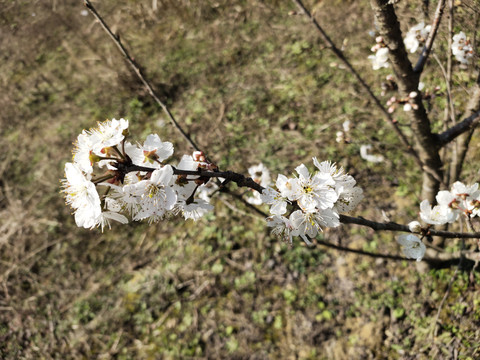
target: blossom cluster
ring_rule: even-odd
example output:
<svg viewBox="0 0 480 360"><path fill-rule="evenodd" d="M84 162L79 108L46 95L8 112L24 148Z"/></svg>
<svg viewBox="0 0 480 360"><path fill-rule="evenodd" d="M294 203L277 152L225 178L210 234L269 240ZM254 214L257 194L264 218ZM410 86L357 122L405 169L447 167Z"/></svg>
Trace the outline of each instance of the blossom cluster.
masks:
<svg viewBox="0 0 480 360"><path fill-rule="evenodd" d="M431 30L431 26L429 25L425 26L424 22L420 22L420 23L413 27L409 29L404 40L405 48L412 53L414 53L419 49L420 45L424 44L427 38L427 37Z"/></svg>
<svg viewBox="0 0 480 360"><path fill-rule="evenodd" d="M378 70L383 67L387 68L389 67L388 58L389 50L386 46L384 42L383 37L379 36L376 39L376 44L370 50L376 54L368 56L368 59L371 60L373 70Z"/></svg>
<svg viewBox="0 0 480 360"><path fill-rule="evenodd" d="M143 144L133 144L125 140L128 136L128 121L124 119L112 119L98 124L96 128L85 130L78 136L73 153L73 162L65 163L65 178L62 182L66 202L73 208L77 226L86 228L105 227L112 220L122 223L128 223L127 214L135 221L146 219L150 222L155 222L165 217L182 213L185 218L198 219L213 208L208 202L208 198L205 194L205 181L196 177L190 180L181 175L174 175L174 167L163 162L173 155L174 149L170 142L162 142L159 136L155 134L148 135ZM193 156L184 154L176 169L195 171L204 168L211 169L212 165L206 161L202 153L196 152ZM99 192L99 188L105 189L102 196ZM194 198L195 193L198 197Z"/></svg>
<svg viewBox="0 0 480 360"><path fill-rule="evenodd" d="M147 220L155 222L181 213L185 219L197 220L214 208L209 203L209 180L213 177L230 176L228 172L220 173L215 165L209 162L202 152L197 151L190 155L184 155L175 167L165 162L174 154L173 144L162 141L157 134L148 135L143 144L129 142L128 121L112 119L98 124L95 128L83 131L77 138L72 161L65 164L65 179L61 181L66 202L73 208L76 224L80 227L92 229L96 227L103 229L113 221L126 224L129 216L133 221ZM300 236L307 244L325 227L336 227L340 225L339 214L353 210L363 196L353 177L345 173L343 169L328 161L320 162L313 158L316 171L312 174L303 163L296 168L297 176L290 178L279 174L273 188L269 170L261 163L248 169L250 176L260 186L251 189L263 190L246 199L249 203L257 205L268 204L272 215L266 219L267 225L274 228L272 232L291 242L293 236Z"/></svg>
<svg viewBox="0 0 480 360"><path fill-rule="evenodd" d="M450 190L441 190L436 196L436 200L438 204L432 207L428 200L423 200L420 204L420 217L425 223L433 225L442 225L448 223L452 223L456 221L462 213L469 217L480 216L480 195L479 184L475 183L472 185L466 185L461 182L457 181L452 186Z"/></svg>
<svg viewBox="0 0 480 360"><path fill-rule="evenodd" d="M468 64L470 58L473 57L473 48L466 36L464 32L461 32L453 36L452 53L458 61L465 65Z"/></svg>
<svg viewBox="0 0 480 360"><path fill-rule="evenodd" d="M319 162L314 156L313 162L317 170L312 174L303 163L296 168L297 176L289 178L284 175L278 175L275 186L264 189L261 196L262 201L270 206L271 215L267 220L268 226L273 228L272 233L291 243L293 236L300 236L307 244L311 244L310 239L315 237L325 227L336 227L340 225L339 214L353 210L363 197L363 190L356 186L356 182L353 177L345 173L343 169L328 161Z"/></svg>
<svg viewBox="0 0 480 360"><path fill-rule="evenodd" d="M436 196L437 205L433 206L427 200L423 200L420 204L420 217L422 221L429 225L442 225L455 222L462 214L470 218L480 215L480 192L478 182L471 185L466 185L461 182L457 181L452 186L450 190L440 190ZM404 253L407 257L417 259L419 262L423 257L425 253L426 247L416 235L409 234L399 236L397 240L402 246ZM419 221L413 221L409 223L409 228L412 233L421 233L423 228Z"/></svg>

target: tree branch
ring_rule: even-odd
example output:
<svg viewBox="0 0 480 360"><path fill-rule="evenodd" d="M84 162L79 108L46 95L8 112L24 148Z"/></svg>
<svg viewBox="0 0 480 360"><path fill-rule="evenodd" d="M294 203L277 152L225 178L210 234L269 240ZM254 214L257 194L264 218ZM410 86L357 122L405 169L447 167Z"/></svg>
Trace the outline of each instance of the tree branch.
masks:
<svg viewBox="0 0 480 360"><path fill-rule="evenodd" d="M404 133L402 132L397 123L381 102L375 95L368 84L363 79L357 71L353 67L343 53L334 43L328 35L313 16L304 5L301 0L292 0L309 19L320 34L324 41L332 51L344 64L351 73L365 90L374 103L381 111L385 118L391 125L393 129L400 139L401 143L404 145L408 152L413 158L422 171L427 172L438 181L441 182L443 178L433 168L423 162L418 154L410 144Z"/></svg>
<svg viewBox="0 0 480 360"><path fill-rule="evenodd" d="M247 187L261 193L265 188L263 187L252 179L241 174L230 171L211 171L199 170L195 171L191 170L184 170L178 169L172 166L174 175L195 176L206 178L223 178L230 182L234 182L240 187ZM388 231L411 232L408 226L392 222L384 223L377 222L365 219L362 217L353 217L340 214L340 222L344 224L354 224L368 227L377 231ZM480 233L464 233L444 231L429 229L428 230L425 235L434 236L440 236L446 238L476 238L480 239ZM120 170L126 172L139 171L145 171L150 172L158 169L139 166L132 164L124 167Z"/></svg>
<svg viewBox="0 0 480 360"><path fill-rule="evenodd" d="M457 137L464 133L474 129L479 124L480 120L480 110L477 110L475 113L454 126L450 128L444 132L438 135L438 142L439 146L443 147L444 146L453 140Z"/></svg>
<svg viewBox="0 0 480 360"><path fill-rule="evenodd" d="M113 33L110 28L96 10L89 0L84 0L84 3L87 8L100 23L102 27L116 45L127 62L133 70L155 102L161 107L166 114L169 120L180 133L183 137L195 150L200 151L199 147L183 129L173 116L166 104L162 102L150 83L144 75L140 67L136 62L133 57L131 57L128 51L121 42L119 35Z"/></svg>
<svg viewBox="0 0 480 360"><path fill-rule="evenodd" d="M368 227L374 230L379 231L394 231L407 232L412 233L407 226L392 222L385 223L381 223L365 219L361 217L353 217L345 215L340 215L340 222L344 224L355 224ZM446 238L468 238L473 239L480 238L480 233L465 233L444 231L429 229L426 235L435 236L440 236Z"/></svg>
<svg viewBox="0 0 480 360"><path fill-rule="evenodd" d="M419 58L415 67L413 71L420 74L423 70L427 60L430 53L439 27L443 13L445 5L445 0L440 0L437 7L431 29Z"/></svg>
<svg viewBox="0 0 480 360"><path fill-rule="evenodd" d="M405 47L398 19L393 6L389 0L371 0L371 5L374 12L381 35L389 50L389 58L396 76L400 93L403 97L408 97L410 93L414 92L418 93L419 73L414 72ZM425 108L421 96L417 96L412 99L416 104L409 113L413 135L415 139L417 151L421 160L425 165L424 169L431 170L423 172L422 197L429 200L431 203L435 203L435 196L438 191L443 180L442 170L443 165L438 152L439 149L436 137L431 130L431 125Z"/></svg>

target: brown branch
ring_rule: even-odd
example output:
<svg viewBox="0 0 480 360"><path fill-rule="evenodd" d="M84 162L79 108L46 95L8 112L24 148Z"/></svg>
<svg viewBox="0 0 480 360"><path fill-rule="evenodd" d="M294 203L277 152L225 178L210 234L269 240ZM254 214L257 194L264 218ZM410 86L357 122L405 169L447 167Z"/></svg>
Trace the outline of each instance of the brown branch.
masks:
<svg viewBox="0 0 480 360"><path fill-rule="evenodd" d="M227 180L223 183L230 182L234 182L240 187L246 187L258 191L260 194L265 188L258 184L251 178L232 171L228 171L186 170L178 169L172 166L174 175L195 176L202 178L223 178ZM392 222L384 223L377 222L365 219L362 217L353 217L340 214L340 222L344 224L354 224L368 227L377 231L388 231L411 232L408 226ZM452 232L429 229L425 235L434 236L440 236L446 238L480 238L480 233L466 233ZM115 166L124 173L139 171L151 172L157 169L140 166L132 164L122 165ZM260 211L259 214L266 216L268 215Z"/></svg>
<svg viewBox="0 0 480 360"><path fill-rule="evenodd" d="M360 75L353 67L343 53L335 44L313 16L304 5L301 0L293 0L304 14L308 17L322 37L324 41L332 51L343 63L364 89L375 104L383 114L384 116L391 125L399 137L403 145L407 148L409 153L414 157L421 168L423 168L420 159L414 149L409 143L407 138L403 133L396 122L378 98L373 92L370 87Z"/></svg>
<svg viewBox="0 0 480 360"><path fill-rule="evenodd" d="M399 22L393 6L389 0L370 0L376 18L380 33L389 50L389 58L396 76L400 93L402 97L408 97L410 93L414 92L418 93L418 86L420 73L414 72L405 47ZM417 152L423 164L425 164L424 169L431 170L423 172L422 198L428 199L431 203L435 203L435 197L443 181L442 169L443 165L438 151L439 149L437 142L436 136L432 133L430 121L420 95L412 99L416 103L412 110L408 112L410 118L412 131L416 144Z"/></svg>
<svg viewBox="0 0 480 360"><path fill-rule="evenodd" d="M440 0L437 7L431 29L419 58L415 67L414 68L414 72L419 73L423 71L425 65L432 48L441 20L443 13L445 5L445 0Z"/></svg>
<svg viewBox="0 0 480 360"><path fill-rule="evenodd" d="M244 175L230 171L218 171L196 170L186 170L178 169L171 165L174 175L193 176L197 176L200 178L222 178L226 179L226 182L232 182L236 183L240 187L247 187L257 191L261 193L265 189L261 185L255 182L252 178L244 176ZM115 166L118 170L124 174L131 172L139 171L146 172L151 172L158 169L141 166L133 164L127 164L117 163Z"/></svg>
<svg viewBox="0 0 480 360"><path fill-rule="evenodd" d="M161 101L159 97L148 80L147 80L140 67L129 53L122 43L118 34L114 34L104 20L98 13L89 0L84 0L84 3L87 8L100 23L102 27L115 44L125 59L142 83L148 92L155 101L163 110L166 114L169 120L180 133L183 137L195 150L200 151L198 146L183 129L174 117L165 103Z"/></svg>
<svg viewBox="0 0 480 360"><path fill-rule="evenodd" d="M439 146L443 147L444 146L462 134L471 130L474 130L477 125L479 124L480 120L480 110L477 110L475 113L454 126L450 128L444 132L438 135L438 142Z"/></svg>
<svg viewBox="0 0 480 360"><path fill-rule="evenodd" d="M397 123L378 98L373 92L370 87L355 69L339 48L335 44L324 30L313 16L304 5L301 0L292 0L309 19L320 34L324 41L332 51L343 63L350 72L357 80L367 93L374 103L382 112L386 120L390 123L401 142L405 147L410 155L412 156L419 167L425 172L426 172L436 179L438 182L442 182L442 177L431 167L423 162L418 154L410 144L404 133L402 132Z"/></svg>
<svg viewBox="0 0 480 360"><path fill-rule="evenodd" d="M340 222L344 224L355 224L368 227L374 230L379 231L394 231L407 232L412 233L407 226L392 222L385 223L381 223L365 219L361 217L353 217L345 215L340 215ZM429 229L426 235L435 236L440 236L446 238L480 238L480 233L464 233L444 231Z"/></svg>

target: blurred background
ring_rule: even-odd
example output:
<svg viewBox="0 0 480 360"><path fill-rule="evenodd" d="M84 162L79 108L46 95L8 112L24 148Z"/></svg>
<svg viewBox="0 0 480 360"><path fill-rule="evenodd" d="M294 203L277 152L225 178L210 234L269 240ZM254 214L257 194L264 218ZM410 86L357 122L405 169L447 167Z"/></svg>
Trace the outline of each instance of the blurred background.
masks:
<svg viewBox="0 0 480 360"><path fill-rule="evenodd" d="M105 231L78 229L59 189L65 163L71 159L72 144L80 132L107 118L128 118L133 141L141 142L152 132L175 145L174 163L191 151L125 63L117 49L80 0L4 0L0 2L0 274L0 359L265 359L454 358L455 354L477 359L480 340L478 287L472 286L467 273L458 273L443 306L439 306L456 268L432 269L425 264L357 255L319 245L308 248L298 239L291 247L270 235L263 218L226 193L212 199L216 211L198 222L171 219L150 226L146 223L116 224ZM290 175L301 162L312 167L311 157L334 161L345 167L364 189L365 199L354 214L378 221L408 222L417 218L420 173L360 87L322 42L307 19L295 13L296 7L290 1L264 0L104 0L91 2L125 44L183 127L220 168L246 174L248 167L263 162L273 174ZM306 1L326 30L379 95L388 69L374 73L367 58L375 41L374 18L367 0ZM375 253L402 255L392 233L378 233L354 225L326 230L319 238L332 244ZM405 29L433 14L435 1L400 1L396 6ZM458 22L471 37L475 34L479 10L477 1L458 1ZM475 69L467 69L454 76L460 110L465 96L464 89L475 80ZM422 80L430 87L444 86L440 70L430 69ZM384 155L383 162L373 163L361 158L359 148L371 144L371 153ZM431 102L431 117L443 115L444 96ZM439 32L438 57L445 59L446 32ZM465 180L476 181L476 171L467 167ZM478 140L474 138L472 159L478 151ZM408 132L401 110L397 119ZM232 188L232 192L246 197L245 190ZM449 249L459 249L454 240ZM392 94L381 94L385 102Z"/></svg>

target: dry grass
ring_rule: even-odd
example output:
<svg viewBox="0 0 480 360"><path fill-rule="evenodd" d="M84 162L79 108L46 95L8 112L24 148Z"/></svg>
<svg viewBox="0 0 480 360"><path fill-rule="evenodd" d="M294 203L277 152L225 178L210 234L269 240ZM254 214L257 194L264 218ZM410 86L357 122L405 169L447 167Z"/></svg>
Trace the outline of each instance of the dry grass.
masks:
<svg viewBox="0 0 480 360"><path fill-rule="evenodd" d="M77 229L59 193L59 180L73 140L82 129L106 118L129 117L136 140L153 131L175 143L178 156L189 150L150 99L91 16L83 17L81 1L17 1L4 1L0 16L2 60L0 67L0 130L0 357L7 359L67 359L282 358L286 359L349 358L451 358L455 352L474 358L478 355L478 287L461 273L442 311L440 331L433 339L429 332L453 270L428 270L413 265L361 257L319 247L308 249L298 242L291 248L270 237L261 220L245 216L246 208L228 198L216 199L216 213L198 223L171 221L152 226L133 224L102 233ZM349 74L342 70L303 18L287 14L294 7L279 1L159 1L155 12L150 1L97 1L96 6L125 42L191 135L222 168L245 172L248 166L264 161L274 173L287 173L302 161L309 165L312 156L338 161L354 174L368 196L358 213L381 220L383 212L402 223L414 217L419 175L410 160L404 158L396 140ZM380 75L371 73L366 57L373 40L366 35L374 23L366 1L324 1L310 4L337 44L345 43L345 51L371 83L379 84ZM344 227L324 234L326 240L359 249L398 253L392 234L376 234L365 229ZM362 162L357 152L361 143L371 143L390 159L379 166ZM336 145L334 135L346 118L354 122L353 144ZM466 72L456 80L459 89L471 82L475 74ZM401 2L403 19L413 18L412 8ZM426 78L441 83L434 70ZM436 112L443 104L439 98Z"/></svg>

